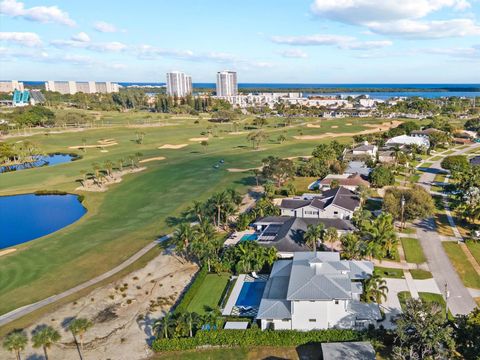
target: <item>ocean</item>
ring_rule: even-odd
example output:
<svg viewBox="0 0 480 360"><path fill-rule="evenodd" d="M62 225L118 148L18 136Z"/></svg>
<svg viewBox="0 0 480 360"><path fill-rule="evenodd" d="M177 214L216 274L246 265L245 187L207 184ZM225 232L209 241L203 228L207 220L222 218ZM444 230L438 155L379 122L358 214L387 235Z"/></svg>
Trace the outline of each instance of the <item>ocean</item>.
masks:
<svg viewBox="0 0 480 360"><path fill-rule="evenodd" d="M318 84L296 83L238 83L239 88L259 88L267 90L270 89L289 89L301 91L304 89L335 89L331 92L320 93L323 95L357 95L362 94L370 96L371 98L386 99L393 97L406 97L417 96L427 98L435 98L456 96L457 97L480 97L480 84ZM117 82L122 86L164 86L166 83L158 82ZM203 88L214 89L216 83L193 83L193 88ZM41 85L45 82L39 81L23 81L25 85ZM368 91L373 89L389 89L389 91ZM334 91L338 89L347 89L352 90L347 92ZM310 94L304 92L306 96ZM407 91L401 91L407 89Z"/></svg>

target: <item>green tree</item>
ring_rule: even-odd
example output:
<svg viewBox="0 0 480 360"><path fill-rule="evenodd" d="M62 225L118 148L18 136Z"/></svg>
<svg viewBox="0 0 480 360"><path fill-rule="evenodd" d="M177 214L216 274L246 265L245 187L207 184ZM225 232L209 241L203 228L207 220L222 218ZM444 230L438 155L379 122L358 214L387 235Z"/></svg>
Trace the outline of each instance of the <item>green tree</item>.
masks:
<svg viewBox="0 0 480 360"><path fill-rule="evenodd" d="M328 244L330 244L330 250L333 251L335 242L337 242L339 238L337 229L333 227L329 227L325 232L324 237L324 242Z"/></svg>
<svg viewBox="0 0 480 360"><path fill-rule="evenodd" d="M74 340L78 347L77 335L79 337L80 341L80 349L79 348L80 359L82 359L82 354L80 350L84 350L83 349L83 342L84 338L83 337L86 332L93 326L93 322L85 318L75 318L70 322L68 326L68 330L73 334Z"/></svg>
<svg viewBox="0 0 480 360"><path fill-rule="evenodd" d="M342 251L341 254L344 259L353 260L360 260L363 258L364 250L360 239L357 234L353 233L347 233L342 235L340 239L342 247Z"/></svg>
<svg viewBox="0 0 480 360"><path fill-rule="evenodd" d="M387 257L393 259L397 252L398 239L396 234L392 215L384 212L372 221L364 223L361 229L362 238L379 246L381 251L381 257Z"/></svg>
<svg viewBox="0 0 480 360"><path fill-rule="evenodd" d="M209 142L204 140L203 142L202 140L200 144L203 148L205 153L209 145Z"/></svg>
<svg viewBox="0 0 480 360"><path fill-rule="evenodd" d="M283 134L282 134L277 137L277 141L281 144L283 144L287 139L285 135Z"/></svg>
<svg viewBox="0 0 480 360"><path fill-rule="evenodd" d="M470 166L470 165L466 156L464 155L453 155L451 156L447 156L442 160L441 165L443 169L449 170L453 173L459 173L467 171Z"/></svg>
<svg viewBox="0 0 480 360"><path fill-rule="evenodd" d="M374 168L370 174L370 181L372 185L373 186L379 188L390 185L393 185L395 182L395 178L394 174L390 168L385 166L376 166L378 167Z"/></svg>
<svg viewBox="0 0 480 360"><path fill-rule="evenodd" d="M380 275L375 273L370 276L365 280L363 282L363 293L361 297L361 300L368 303L375 302L381 305L382 300L386 300L388 291L388 287L386 285L386 280L382 279Z"/></svg>
<svg viewBox="0 0 480 360"><path fill-rule="evenodd" d="M453 351L455 345L452 328L448 326L442 313L442 308L437 302L424 302L420 300L412 299L408 299L404 311L399 317L396 322L396 339L398 344L394 349L394 359L442 359L453 358Z"/></svg>
<svg viewBox="0 0 480 360"><path fill-rule="evenodd" d="M48 355L47 351L52 345L60 340L61 336L57 330L50 326L39 326L34 330L32 338L33 346L35 348L42 348L45 356L45 360L48 360Z"/></svg>
<svg viewBox="0 0 480 360"><path fill-rule="evenodd" d="M403 218L404 221L409 221L417 219L422 219L430 217L435 211L435 205L431 195L422 187L417 185L409 189L403 189L393 188L387 189L384 197L383 210L393 216L395 220L402 220L402 208L401 204L403 196L405 202Z"/></svg>
<svg viewBox="0 0 480 360"><path fill-rule="evenodd" d="M465 359L470 360L478 359L480 352L480 308L476 307L470 314L457 316L455 320L455 339L457 346L457 350Z"/></svg>
<svg viewBox="0 0 480 360"><path fill-rule="evenodd" d="M283 159L276 157L270 156L267 158L263 159L263 168L262 173L263 177L276 183L277 187L281 187L285 182L293 177L295 173L295 165L291 160L287 159Z"/></svg>
<svg viewBox="0 0 480 360"><path fill-rule="evenodd" d="M304 235L304 240L307 245L308 245L315 253L317 249L317 245L319 241L323 240L324 232L325 231L323 222L318 224L319 225L308 225L307 230Z"/></svg>
<svg viewBox="0 0 480 360"><path fill-rule="evenodd" d="M189 251L190 244L193 240L195 238L195 234L190 224L186 223L181 223L176 229L173 234L173 242L175 245L175 249L177 253L182 254L185 258Z"/></svg>
<svg viewBox="0 0 480 360"><path fill-rule="evenodd" d="M4 338L3 345L4 349L11 352L15 352L17 360L21 360L21 353L25 348L27 344L28 340L27 334L21 330L16 330L11 332Z"/></svg>

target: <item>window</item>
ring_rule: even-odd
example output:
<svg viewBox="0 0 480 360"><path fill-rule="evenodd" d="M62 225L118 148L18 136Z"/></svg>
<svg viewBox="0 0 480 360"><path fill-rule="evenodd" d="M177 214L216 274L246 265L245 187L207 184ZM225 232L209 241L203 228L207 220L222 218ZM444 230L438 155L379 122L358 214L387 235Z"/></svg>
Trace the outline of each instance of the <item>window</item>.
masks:
<svg viewBox="0 0 480 360"><path fill-rule="evenodd" d="M335 304L338 305L339 304L339 300L335 300Z"/></svg>
<svg viewBox="0 0 480 360"><path fill-rule="evenodd" d="M316 322L316 319L309 319L309 322Z"/></svg>
<svg viewBox="0 0 480 360"><path fill-rule="evenodd" d="M337 215L338 215L338 211L334 211L334 214Z"/></svg>

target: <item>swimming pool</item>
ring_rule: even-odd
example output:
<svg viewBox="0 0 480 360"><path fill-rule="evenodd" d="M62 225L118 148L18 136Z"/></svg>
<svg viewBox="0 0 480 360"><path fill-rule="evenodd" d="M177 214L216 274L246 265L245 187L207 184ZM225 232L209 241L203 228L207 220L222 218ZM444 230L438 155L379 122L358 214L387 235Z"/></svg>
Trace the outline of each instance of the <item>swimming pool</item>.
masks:
<svg viewBox="0 0 480 360"><path fill-rule="evenodd" d="M260 303L266 285L266 281L256 281L252 282L244 282L241 290L236 302L236 306L247 306L258 307Z"/></svg>
<svg viewBox="0 0 480 360"><path fill-rule="evenodd" d="M253 233L255 234L247 234L243 235L241 239L239 240L242 241L252 241L257 240L257 234Z"/></svg>

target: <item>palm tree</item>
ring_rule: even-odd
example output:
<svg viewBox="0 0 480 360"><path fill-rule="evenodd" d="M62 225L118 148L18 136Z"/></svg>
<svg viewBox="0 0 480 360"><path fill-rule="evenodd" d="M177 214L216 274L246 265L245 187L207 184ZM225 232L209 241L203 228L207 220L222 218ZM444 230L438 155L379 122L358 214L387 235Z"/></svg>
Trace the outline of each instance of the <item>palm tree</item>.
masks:
<svg viewBox="0 0 480 360"><path fill-rule="evenodd" d="M372 222L368 224L362 232L363 232L366 238L382 247L384 250L384 256L391 258L395 255L398 243L398 239L395 232L392 215L387 213L383 213Z"/></svg>
<svg viewBox="0 0 480 360"><path fill-rule="evenodd" d="M340 240L342 245L342 252L341 254L343 258L348 259L356 259L358 260L362 258L362 249L361 242L357 234L351 233L347 233L342 236Z"/></svg>
<svg viewBox="0 0 480 360"><path fill-rule="evenodd" d="M205 153L207 149L207 148L209 145L208 141L204 141L206 140L202 141L200 142L202 143L200 143L204 150Z"/></svg>
<svg viewBox="0 0 480 360"><path fill-rule="evenodd" d="M78 336L80 340L80 347L83 351L83 337L86 331L93 326L93 323L89 320L85 318L75 318L70 322L68 326L68 330L73 334L74 340L78 347L77 336ZM82 354L80 350L79 351L80 359L82 359Z"/></svg>
<svg viewBox="0 0 480 360"><path fill-rule="evenodd" d="M104 168L106 169L107 173L107 175L111 177L114 164L113 163L111 160L106 160L104 163Z"/></svg>
<svg viewBox="0 0 480 360"><path fill-rule="evenodd" d="M253 174L255 178L257 188L259 185L259 179L261 172L258 168L256 168L252 170L252 174Z"/></svg>
<svg viewBox="0 0 480 360"><path fill-rule="evenodd" d="M86 154L87 149L86 151L86 146L87 140L84 136L81 140L82 142L83 147L82 145L82 149Z"/></svg>
<svg viewBox="0 0 480 360"><path fill-rule="evenodd" d="M20 330L16 330L8 334L5 338L3 342L3 347L8 351L15 352L17 360L21 360L20 352L24 350L28 341L27 335L24 331Z"/></svg>
<svg viewBox="0 0 480 360"><path fill-rule="evenodd" d="M48 355L47 351L52 345L60 340L61 336L57 330L50 326L39 326L33 333L32 340L34 348L38 348L42 347L45 356L45 360L48 360Z"/></svg>
<svg viewBox="0 0 480 360"><path fill-rule="evenodd" d="M363 206L370 195L370 189L367 187L363 185L360 185L357 190L360 200L360 204L361 208Z"/></svg>
<svg viewBox="0 0 480 360"><path fill-rule="evenodd" d="M205 204L199 201L195 200L194 201L192 207L191 206L190 211L196 217L200 223L205 214Z"/></svg>
<svg viewBox="0 0 480 360"><path fill-rule="evenodd" d="M325 224L321 223L317 225L309 225L306 232L304 236L304 239L308 246L312 248L314 252L316 252L318 241L323 238L324 230L324 225Z"/></svg>
<svg viewBox="0 0 480 360"><path fill-rule="evenodd" d="M264 256L265 260L269 266L272 266L273 264L277 259L277 251L275 247L267 247L269 248L264 248L264 252L265 254Z"/></svg>
<svg viewBox="0 0 480 360"><path fill-rule="evenodd" d="M336 228L332 227L330 227L325 231L324 238L324 242L328 244L330 244L330 250L333 251L334 249L334 243L338 241L338 232Z"/></svg>
<svg viewBox="0 0 480 360"><path fill-rule="evenodd" d="M225 195L225 193L217 193L212 196L211 200L216 209L217 213L217 219L216 226L220 226L221 222L221 212L222 208L227 200L228 200Z"/></svg>
<svg viewBox="0 0 480 360"><path fill-rule="evenodd" d="M386 280L382 278L379 274L375 273L372 275L363 282L363 293L361 297L362 301L364 301L368 303L373 302L380 304L382 303L382 299L386 300L387 295L388 291L388 287L386 285Z"/></svg>
<svg viewBox="0 0 480 360"><path fill-rule="evenodd" d="M190 243L194 237L194 232L190 224L186 223L181 223L178 228L174 231L173 238L173 242L175 243L177 252L186 255L189 249Z"/></svg>
<svg viewBox="0 0 480 360"><path fill-rule="evenodd" d="M85 187L86 187L86 184L88 171L84 169L80 170L80 172L82 176L82 186Z"/></svg>
<svg viewBox="0 0 480 360"><path fill-rule="evenodd" d="M172 328L173 327L175 322L173 317L172 317L171 313L167 312L162 318L155 321L153 325L154 333L155 333L157 337L163 337L167 339L171 336Z"/></svg>

